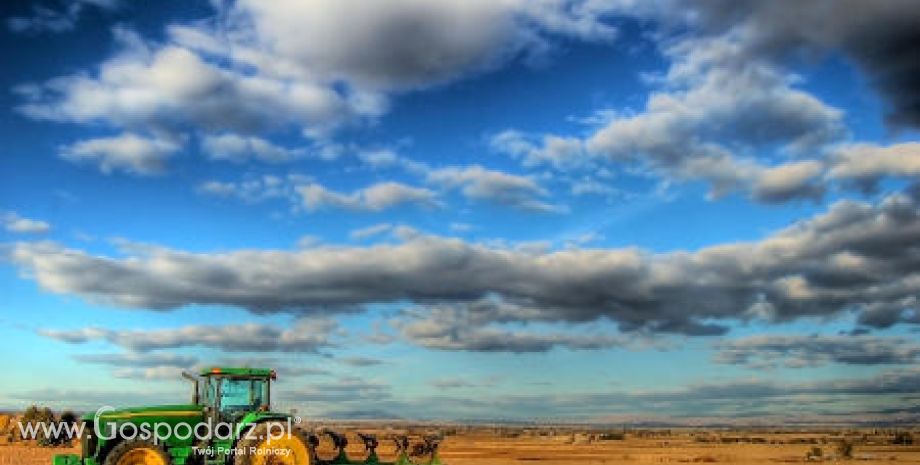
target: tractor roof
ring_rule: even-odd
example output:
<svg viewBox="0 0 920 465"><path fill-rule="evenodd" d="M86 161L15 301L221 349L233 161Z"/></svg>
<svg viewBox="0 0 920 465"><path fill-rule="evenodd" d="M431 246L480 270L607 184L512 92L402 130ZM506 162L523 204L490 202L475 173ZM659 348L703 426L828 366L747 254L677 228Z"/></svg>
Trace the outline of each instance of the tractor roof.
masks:
<svg viewBox="0 0 920 465"><path fill-rule="evenodd" d="M270 377L274 378L275 374L274 370L265 368L250 368L228 367L210 367L212 368L201 369L200 376L219 375L242 376L265 377Z"/></svg>

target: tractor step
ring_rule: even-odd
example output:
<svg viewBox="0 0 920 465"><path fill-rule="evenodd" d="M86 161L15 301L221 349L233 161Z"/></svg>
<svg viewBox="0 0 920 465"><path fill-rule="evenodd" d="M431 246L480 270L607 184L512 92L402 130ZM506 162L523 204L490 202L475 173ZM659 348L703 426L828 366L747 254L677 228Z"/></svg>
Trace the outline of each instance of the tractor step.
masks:
<svg viewBox="0 0 920 465"><path fill-rule="evenodd" d="M79 455L73 454L60 454L54 456L52 460L52 465L82 465L81 459Z"/></svg>

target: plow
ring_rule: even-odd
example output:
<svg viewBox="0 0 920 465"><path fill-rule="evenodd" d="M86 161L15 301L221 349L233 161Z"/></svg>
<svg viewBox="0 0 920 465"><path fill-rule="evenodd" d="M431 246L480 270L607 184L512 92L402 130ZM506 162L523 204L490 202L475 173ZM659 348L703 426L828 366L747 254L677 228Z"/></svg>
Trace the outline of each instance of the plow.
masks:
<svg viewBox="0 0 920 465"><path fill-rule="evenodd" d="M186 404L153 406L118 409L104 408L82 418L84 427L81 434L81 454L64 454L53 457L52 465L441 465L438 453L440 435L423 435L420 441L412 445L407 435L393 434L382 437L366 432L357 432L354 437L364 448L363 457L351 458L346 450L350 441L346 434L328 429L313 430L302 427L293 415L271 411L271 386L277 375L273 370L248 368L209 368L195 375L184 372L182 376L193 383L191 403ZM390 441L395 452L393 461L383 461L377 454L382 441Z"/></svg>

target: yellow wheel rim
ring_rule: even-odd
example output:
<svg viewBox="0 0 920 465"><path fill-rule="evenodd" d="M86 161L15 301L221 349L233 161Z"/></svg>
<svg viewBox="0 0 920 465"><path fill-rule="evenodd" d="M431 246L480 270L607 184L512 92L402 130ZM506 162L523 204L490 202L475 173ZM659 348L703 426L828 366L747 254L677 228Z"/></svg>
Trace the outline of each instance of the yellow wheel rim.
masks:
<svg viewBox="0 0 920 465"><path fill-rule="evenodd" d="M129 451L120 457L116 465L167 465L160 454L156 450L148 448L137 448Z"/></svg>
<svg viewBox="0 0 920 465"><path fill-rule="evenodd" d="M245 451L245 453L254 454L251 461L253 465L310 465L310 456L304 442L293 436L286 436L279 439L274 439L262 441L254 450Z"/></svg>

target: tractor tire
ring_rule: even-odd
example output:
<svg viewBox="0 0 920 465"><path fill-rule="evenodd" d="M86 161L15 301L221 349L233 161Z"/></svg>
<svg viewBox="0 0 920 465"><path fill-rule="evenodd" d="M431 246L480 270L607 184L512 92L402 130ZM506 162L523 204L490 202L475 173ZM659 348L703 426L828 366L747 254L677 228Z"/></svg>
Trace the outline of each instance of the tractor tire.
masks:
<svg viewBox="0 0 920 465"><path fill-rule="evenodd" d="M114 447L105 458L104 465L173 465L172 459L162 446L154 444L153 442L141 440L129 440L121 443Z"/></svg>
<svg viewBox="0 0 920 465"><path fill-rule="evenodd" d="M300 430L288 431L286 427L284 437L277 439L269 438L269 429L268 424L264 423L253 427L249 434L244 436L237 444L237 452L234 458L233 465L315 465L313 445ZM273 428L272 433L278 432Z"/></svg>

